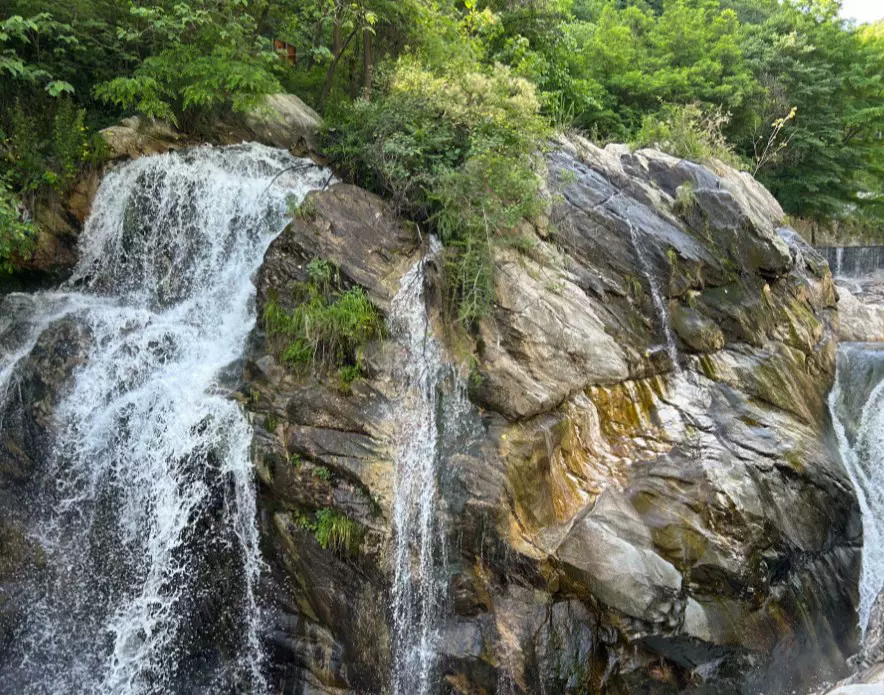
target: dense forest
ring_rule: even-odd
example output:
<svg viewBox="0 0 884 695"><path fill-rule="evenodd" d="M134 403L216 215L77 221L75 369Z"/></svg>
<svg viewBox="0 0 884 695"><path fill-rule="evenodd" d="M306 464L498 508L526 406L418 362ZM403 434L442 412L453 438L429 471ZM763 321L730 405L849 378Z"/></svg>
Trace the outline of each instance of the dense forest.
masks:
<svg viewBox="0 0 884 695"><path fill-rule="evenodd" d="M431 226L450 248L452 286L463 320L482 315L490 291L488 245L494 233L544 209L540 153L554 131L573 129L600 143L616 141L661 148L695 160L721 159L759 176L795 219L876 229L884 218L884 24L856 26L841 19L836 0L123 0L0 0L0 267L10 272L33 236L29 213L43 196L63 194L81 168L100 165L104 152L97 131L132 113L164 119L192 133L221 114L241 113L255 107L264 93L294 92L325 117L324 148L341 172L395 201L410 216Z"/></svg>

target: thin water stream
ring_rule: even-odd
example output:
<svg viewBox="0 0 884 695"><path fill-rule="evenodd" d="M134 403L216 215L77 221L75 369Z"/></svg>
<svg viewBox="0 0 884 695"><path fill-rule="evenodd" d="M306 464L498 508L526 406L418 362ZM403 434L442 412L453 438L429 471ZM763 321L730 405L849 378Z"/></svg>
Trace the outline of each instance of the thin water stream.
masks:
<svg viewBox="0 0 884 695"><path fill-rule="evenodd" d="M674 372L678 374L681 370L678 358L678 351L669 316L669 312L664 301L662 293L658 283L652 272L650 263L646 257L634 226L629 219L625 219L630 235L631 242L640 266L643 275L648 283L653 304L663 331L666 351Z"/></svg>
<svg viewBox="0 0 884 695"><path fill-rule="evenodd" d="M393 337L405 350L407 356L402 368L401 380L407 390L394 415L399 435L395 474L394 521L395 533L393 603L393 664L392 683L394 695L427 695L438 692L437 656L440 624L447 602L447 560L442 481L446 448L467 446L469 405L465 385L453 365L446 361L443 347L434 335L427 309L425 291L427 267L441 247L432 237L429 251L401 280L400 289L392 303L390 321Z"/></svg>

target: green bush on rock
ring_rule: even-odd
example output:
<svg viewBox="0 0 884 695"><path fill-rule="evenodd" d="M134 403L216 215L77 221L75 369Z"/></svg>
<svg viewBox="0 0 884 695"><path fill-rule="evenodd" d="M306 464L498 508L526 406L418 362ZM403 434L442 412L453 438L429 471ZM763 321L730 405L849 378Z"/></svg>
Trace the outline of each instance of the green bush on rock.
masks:
<svg viewBox="0 0 884 695"><path fill-rule="evenodd" d="M717 159L738 169L746 165L733 150L723 132L731 116L719 108L703 109L698 103L681 106L666 105L659 113L645 115L634 143L634 147L653 147L681 158L704 163Z"/></svg>
<svg viewBox="0 0 884 695"><path fill-rule="evenodd" d="M320 546L324 549L340 554L353 556L357 554L362 543L364 531L361 525L347 517L329 508L323 508L316 511L312 518L303 512L298 513L295 520L299 527L312 533Z"/></svg>
<svg viewBox="0 0 884 695"><path fill-rule="evenodd" d="M330 116L326 137L329 153L360 183L389 197L407 214L432 226L446 246L445 260L449 305L459 320L468 324L486 313L493 297L491 247L499 233L515 226L522 218L535 216L543 210L539 159L544 139L549 133L534 86L501 65L490 67L451 65L439 70L431 70L410 58L400 60L387 77L383 92L374 101L360 100Z"/></svg>
<svg viewBox="0 0 884 695"><path fill-rule="evenodd" d="M0 273L12 272L14 267L13 259L29 250L33 242L33 230L30 224L22 219L21 211L21 201L14 195L5 181L0 177Z"/></svg>
<svg viewBox="0 0 884 695"><path fill-rule="evenodd" d="M327 508L317 510L315 517L316 521L315 534L317 540L324 549L330 549L336 552L346 552L352 555L356 553L361 543L361 528L358 524L347 517Z"/></svg>
<svg viewBox="0 0 884 695"><path fill-rule="evenodd" d="M341 380L349 386L361 372L361 352L367 342L384 334L383 318L359 286L342 291L338 287L340 283L336 269L326 261L315 259L308 265L308 281L297 284L293 291L295 303L293 310L287 310L273 297L264 304L263 321L269 339L275 344L281 359L292 368L311 367L325 369L338 369Z"/></svg>

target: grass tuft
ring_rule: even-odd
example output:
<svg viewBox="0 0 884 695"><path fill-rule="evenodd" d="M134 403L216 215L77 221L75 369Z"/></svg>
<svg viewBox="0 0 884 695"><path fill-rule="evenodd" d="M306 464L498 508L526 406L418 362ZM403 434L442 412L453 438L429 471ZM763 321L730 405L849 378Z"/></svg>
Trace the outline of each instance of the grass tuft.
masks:
<svg viewBox="0 0 884 695"><path fill-rule="evenodd" d="M263 315L264 327L281 360L292 368L311 367L315 369L338 370L339 380L348 392L353 381L362 374L361 355L364 346L371 340L381 337L385 332L382 318L361 287L354 287L344 291L339 290L340 280L336 268L327 261L315 259L308 265L308 280L295 286L294 293L297 304L291 311L287 310L275 299L271 298L265 304Z"/></svg>

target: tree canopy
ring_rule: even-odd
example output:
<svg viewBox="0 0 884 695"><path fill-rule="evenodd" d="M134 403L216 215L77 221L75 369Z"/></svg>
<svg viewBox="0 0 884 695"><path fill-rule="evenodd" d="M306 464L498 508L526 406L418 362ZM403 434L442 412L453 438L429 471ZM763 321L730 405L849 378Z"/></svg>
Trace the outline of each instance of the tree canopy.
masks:
<svg viewBox="0 0 884 695"><path fill-rule="evenodd" d="M537 156L553 129L576 129L597 140L661 145L689 158L725 157L761 177L791 215L817 219L854 219L876 229L884 216L884 24L857 26L839 19L839 0L153 0L0 0L0 262L6 265L28 242L28 208L42 195L65 189L78 169L101 157L95 131L129 113L166 119L185 129L197 129L204 120L249 109L268 93L290 90L321 111L327 122L326 145L341 169L360 182L392 198L415 218L437 228L454 249L474 249L487 237L537 209ZM488 279L479 272L460 272L457 292L488 292ZM274 51L274 39L295 47L295 64Z"/></svg>

